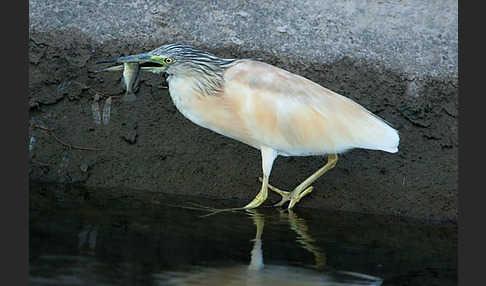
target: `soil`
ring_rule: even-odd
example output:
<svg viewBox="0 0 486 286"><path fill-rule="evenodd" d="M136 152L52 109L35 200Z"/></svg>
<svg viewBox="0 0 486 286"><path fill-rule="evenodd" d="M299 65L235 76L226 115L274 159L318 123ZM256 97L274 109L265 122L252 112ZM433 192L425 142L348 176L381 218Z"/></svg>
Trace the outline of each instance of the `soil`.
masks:
<svg viewBox="0 0 486 286"><path fill-rule="evenodd" d="M195 125L178 112L170 99L164 78L160 75L144 74L134 102L122 102L121 72L95 72L105 66L95 65L96 61L106 58L149 51L159 45L140 46L107 42L101 45L73 31L69 33L55 32L30 34L29 47L29 106L31 149L29 153L29 179L33 182L52 182L83 185L87 187L121 187L130 189L134 192L149 191L223 199L232 199L245 204L253 198L259 190L261 171L260 154L258 150ZM389 122L400 131L401 140L398 153L393 154L377 151L356 149L341 155L336 168L314 183L314 192L299 203L297 207L396 215L443 221L457 222L457 152L458 148L457 117L458 91L457 78L418 78L411 80L407 76L394 73L373 62L356 61L348 58L326 65L315 62L299 62L294 59L274 57L268 53L245 52L222 49L209 51L221 57L257 58L301 75L354 100ZM275 162L270 181L277 187L290 190L325 163L325 157L279 157ZM100 110L107 108L106 99L111 96L110 118L93 117L93 108ZM273 192L269 197L269 203L280 199Z"/></svg>

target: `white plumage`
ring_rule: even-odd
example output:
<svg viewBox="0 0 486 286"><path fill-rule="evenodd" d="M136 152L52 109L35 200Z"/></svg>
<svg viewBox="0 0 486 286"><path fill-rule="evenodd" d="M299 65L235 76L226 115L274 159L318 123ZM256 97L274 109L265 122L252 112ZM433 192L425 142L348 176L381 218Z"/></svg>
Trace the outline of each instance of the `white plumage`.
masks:
<svg viewBox="0 0 486 286"><path fill-rule="evenodd" d="M194 123L245 143L259 149L266 146L276 150L279 155L296 156L332 154L341 153L352 148L361 148L386 151L394 153L398 151L399 137L397 132L381 119L353 101L302 77L265 63L247 60L241 60L224 72L224 92L210 98L199 95L194 86L196 79L171 75L168 79L171 96L178 110Z"/></svg>

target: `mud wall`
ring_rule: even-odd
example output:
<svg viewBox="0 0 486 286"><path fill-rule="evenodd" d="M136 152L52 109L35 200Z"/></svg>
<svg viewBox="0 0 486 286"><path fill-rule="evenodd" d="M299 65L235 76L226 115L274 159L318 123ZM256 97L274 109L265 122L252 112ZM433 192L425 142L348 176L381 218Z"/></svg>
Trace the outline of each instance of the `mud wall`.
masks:
<svg viewBox="0 0 486 286"><path fill-rule="evenodd" d="M259 189L257 177L262 174L259 151L194 125L177 112L170 99L162 76L144 74L136 102L126 103L117 98L123 93L120 73L94 73L100 68L94 64L98 59L148 51L163 44L177 42L198 46L222 57L257 58L306 77L356 101L388 121L399 130L401 137L399 152L395 154L364 150L353 150L341 156L336 168L314 183L315 191L298 206L411 216L429 219L457 221L457 113L458 91L457 52L457 1L359 1L251 1L131 1L121 4L117 1L30 1L29 9L29 89L30 127L29 180L76 183L100 187L124 187L141 190L237 199L244 203L252 199ZM270 182L284 189L291 189L323 164L326 159L317 157L280 158L276 160ZM98 108L102 112L110 107L110 117L96 119L92 110ZM111 105L105 104L110 95L112 99ZM269 201L279 199L272 194Z"/></svg>

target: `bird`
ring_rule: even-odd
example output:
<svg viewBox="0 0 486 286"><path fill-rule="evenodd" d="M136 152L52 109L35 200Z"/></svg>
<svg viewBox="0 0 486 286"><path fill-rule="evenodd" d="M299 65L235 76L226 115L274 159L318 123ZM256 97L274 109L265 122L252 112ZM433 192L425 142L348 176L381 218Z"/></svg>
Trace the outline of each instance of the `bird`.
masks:
<svg viewBox="0 0 486 286"><path fill-rule="evenodd" d="M169 87L169 93L173 103L184 116L197 125L246 144L260 150L262 167L261 188L252 201L242 207L230 209L250 210L259 207L267 198L269 189L283 197L274 206L282 206L288 202L287 208L291 209L304 197L313 191L311 184L337 165L338 155L355 148L384 151L391 153L398 153L399 133L389 123L351 99L324 87L304 77L259 60L252 59L222 58L201 49L187 45L177 43L164 45L148 52L103 60L98 63L139 63L143 72L164 73ZM278 156L327 156L326 163L291 191L284 191L269 184L269 179L274 162Z"/></svg>

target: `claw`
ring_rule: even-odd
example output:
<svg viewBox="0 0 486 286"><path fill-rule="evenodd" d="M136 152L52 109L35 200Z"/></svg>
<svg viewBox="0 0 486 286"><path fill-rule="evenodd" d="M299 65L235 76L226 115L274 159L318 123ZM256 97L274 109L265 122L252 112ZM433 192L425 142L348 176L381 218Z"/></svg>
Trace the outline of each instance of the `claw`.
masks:
<svg viewBox="0 0 486 286"><path fill-rule="evenodd" d="M288 209L292 209L303 197L307 195L313 191L313 187L311 186L310 186L303 191L299 191L296 189L291 192L285 191L283 191L269 184L268 183L268 188L282 196L282 197L281 201L273 205L275 207L279 207L283 205L288 201L290 201L288 208ZM261 183L263 180L260 176L259 179Z"/></svg>
<svg viewBox="0 0 486 286"><path fill-rule="evenodd" d="M310 186L299 194L298 193L297 197L291 198L288 208L288 209L292 209L295 205L295 204L299 202L303 197L312 192L313 188L314 187Z"/></svg>

